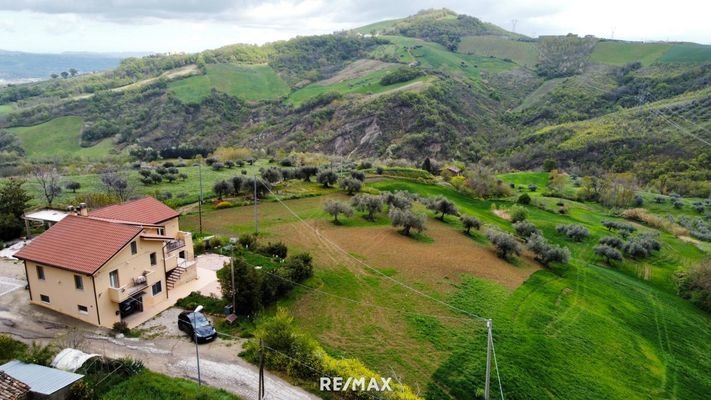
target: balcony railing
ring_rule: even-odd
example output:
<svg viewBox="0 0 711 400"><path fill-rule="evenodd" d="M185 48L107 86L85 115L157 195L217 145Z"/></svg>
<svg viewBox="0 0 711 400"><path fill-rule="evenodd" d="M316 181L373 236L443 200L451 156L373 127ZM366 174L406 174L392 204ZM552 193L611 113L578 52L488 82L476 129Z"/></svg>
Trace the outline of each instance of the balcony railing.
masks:
<svg viewBox="0 0 711 400"><path fill-rule="evenodd" d="M166 248L168 252L171 252L181 248L185 246L185 241L183 240L172 240L167 243Z"/></svg>
<svg viewBox="0 0 711 400"><path fill-rule="evenodd" d="M147 273L136 278L131 280L131 283L117 288L109 288L109 294L111 301L116 303L120 303L126 300L130 297L137 293L147 289L149 285L149 277L153 272L147 272Z"/></svg>

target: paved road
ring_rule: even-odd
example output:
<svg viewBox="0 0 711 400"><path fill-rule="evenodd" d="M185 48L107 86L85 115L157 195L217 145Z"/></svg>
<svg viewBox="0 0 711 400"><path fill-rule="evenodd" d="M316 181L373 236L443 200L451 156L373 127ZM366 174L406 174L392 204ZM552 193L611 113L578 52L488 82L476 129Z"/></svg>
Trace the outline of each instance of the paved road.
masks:
<svg viewBox="0 0 711 400"><path fill-rule="evenodd" d="M0 259L0 333L9 334L22 341L54 342L63 347L74 347L86 352L100 354L110 357L130 357L142 360L149 369L175 377L197 379L195 346L185 335L172 328L179 311L170 309L146 324L149 333L159 335L153 339L115 338L108 336L106 330L94 327L28 303L28 295L24 288L24 271L19 263ZM243 340L218 340L214 342L200 345L201 375L203 382L210 386L221 388L234 393L245 399L256 399L258 390L258 368L237 356L242 349ZM265 372L266 399L285 400L319 399L318 397L290 384L277 376Z"/></svg>

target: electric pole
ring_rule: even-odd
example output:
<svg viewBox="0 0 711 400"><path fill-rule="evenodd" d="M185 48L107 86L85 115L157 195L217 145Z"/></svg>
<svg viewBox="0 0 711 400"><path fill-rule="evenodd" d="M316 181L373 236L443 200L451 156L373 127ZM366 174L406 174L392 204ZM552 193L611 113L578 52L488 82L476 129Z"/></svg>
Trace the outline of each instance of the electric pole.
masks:
<svg viewBox="0 0 711 400"><path fill-rule="evenodd" d="M257 198L257 179L256 170L254 173L254 209L255 229L255 235L258 235L259 231L258 230L258 219Z"/></svg>
<svg viewBox="0 0 711 400"><path fill-rule="evenodd" d="M263 355L264 351L263 342L261 337L259 343L260 348L259 359L259 373L258 392L259 390L258 396L258 400L263 400L265 395L264 382L264 359Z"/></svg>
<svg viewBox="0 0 711 400"><path fill-rule="evenodd" d="M492 320L488 318L487 323L487 331L488 329L487 338L487 349L486 372L485 380L484 399L486 400L490 400L490 383L491 361L492 347L493 343L492 334Z"/></svg>
<svg viewBox="0 0 711 400"><path fill-rule="evenodd" d="M200 189L199 198L199 232L201 236L203 232L202 214L203 192L203 184L201 168L202 164L202 156L198 155L199 181L199 191Z"/></svg>
<svg viewBox="0 0 711 400"><path fill-rule="evenodd" d="M232 294L232 313L236 315L236 291L234 269L234 244L232 248L231 263L231 272Z"/></svg>

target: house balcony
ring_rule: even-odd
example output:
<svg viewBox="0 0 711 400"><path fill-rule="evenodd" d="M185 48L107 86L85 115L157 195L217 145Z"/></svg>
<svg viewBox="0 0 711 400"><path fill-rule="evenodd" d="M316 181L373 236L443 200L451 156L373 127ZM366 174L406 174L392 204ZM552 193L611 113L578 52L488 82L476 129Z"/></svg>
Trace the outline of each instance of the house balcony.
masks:
<svg viewBox="0 0 711 400"><path fill-rule="evenodd" d="M185 247L185 241L180 239L174 239L176 240L171 240L167 243L166 248L166 249L168 253L181 249Z"/></svg>
<svg viewBox="0 0 711 400"><path fill-rule="evenodd" d="M146 271L143 275L133 278L129 284L116 288L109 288L109 294L111 302L120 303L130 298L130 297L147 289L152 282L150 280L150 276L154 272L150 271Z"/></svg>

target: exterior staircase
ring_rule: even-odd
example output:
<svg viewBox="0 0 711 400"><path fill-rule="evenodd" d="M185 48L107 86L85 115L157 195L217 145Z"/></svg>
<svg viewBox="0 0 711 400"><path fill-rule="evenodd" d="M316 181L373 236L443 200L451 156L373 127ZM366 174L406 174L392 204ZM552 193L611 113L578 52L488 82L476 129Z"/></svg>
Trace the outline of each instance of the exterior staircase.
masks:
<svg viewBox="0 0 711 400"><path fill-rule="evenodd" d="M175 285L180 279L182 275L186 272L186 268L183 266L179 265L174 269L170 271L166 280L166 285L168 290L170 290L174 289Z"/></svg>

